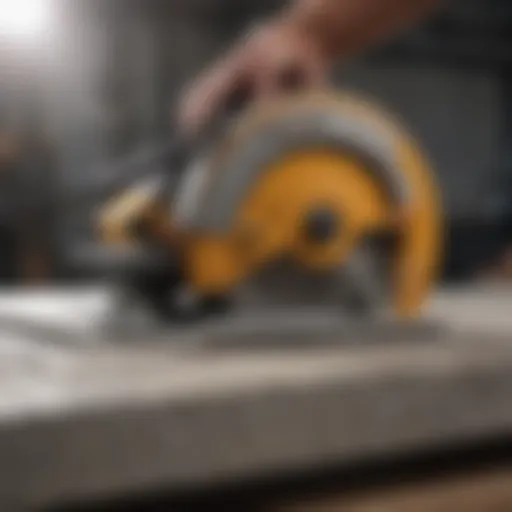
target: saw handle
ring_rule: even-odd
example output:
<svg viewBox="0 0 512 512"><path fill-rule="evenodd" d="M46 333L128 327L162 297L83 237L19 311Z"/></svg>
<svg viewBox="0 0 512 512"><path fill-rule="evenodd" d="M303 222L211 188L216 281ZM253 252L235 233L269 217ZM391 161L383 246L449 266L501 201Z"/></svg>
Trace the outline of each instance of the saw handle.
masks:
<svg viewBox="0 0 512 512"><path fill-rule="evenodd" d="M255 95L254 92L254 88L249 84L240 83L227 95L218 112L218 118L225 117L230 117L239 113L249 106Z"/></svg>
<svg viewBox="0 0 512 512"><path fill-rule="evenodd" d="M181 173L187 162L197 149L208 143L218 135L230 122L235 117L251 104L256 96L254 87L247 83L239 83L226 97L212 122L205 126L201 132L191 139L184 137L178 129L174 129L174 135L161 145L156 145L152 150L144 151L142 155L136 154L109 164L99 173L95 172L90 175L99 175L100 179L91 186L70 197L66 196L62 198L63 203L71 205L76 208L78 204L89 205L89 203L113 194L148 174L155 172L155 164L169 174ZM290 68L280 78L279 89L291 91L300 89L303 85L303 81L299 73Z"/></svg>
<svg viewBox="0 0 512 512"><path fill-rule="evenodd" d="M255 85L249 82L242 82L237 84L228 94L218 110L217 119L229 117L240 112L250 105L257 97L257 91ZM285 69L276 77L275 86L277 90L283 93L291 92L296 92L304 87L306 83L306 77L301 73L300 69L294 67L290 67Z"/></svg>
<svg viewBox="0 0 512 512"><path fill-rule="evenodd" d="M251 105L258 97L256 85L249 81L243 81L235 84L232 89L228 92L216 110L213 117L192 140L188 141L187 147L196 149L217 136L226 128L233 119ZM276 89L281 92L285 93L287 92L292 93L302 89L305 85L306 81L300 70L293 67L284 70L276 79Z"/></svg>

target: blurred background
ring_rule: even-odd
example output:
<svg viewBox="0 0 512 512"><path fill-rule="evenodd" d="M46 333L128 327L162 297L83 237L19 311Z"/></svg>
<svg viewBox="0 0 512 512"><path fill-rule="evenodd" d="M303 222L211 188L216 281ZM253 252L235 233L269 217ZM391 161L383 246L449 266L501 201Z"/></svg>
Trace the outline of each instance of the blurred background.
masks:
<svg viewBox="0 0 512 512"><path fill-rule="evenodd" d="M271 12L281 3L269 0L74 0L70 2L55 0L20 0L11 6L0 34L1 73L0 102L4 137L15 138L26 177L23 194L35 194L46 207L31 231L39 233L37 248L52 279L77 279L89 275L87 268L77 263L76 254L95 252L86 215L59 203L57 197L90 184L103 177L103 164L171 134L174 103L184 84L224 49L250 22ZM510 69L512 58L512 8L506 0L466 0L448 2L443 12L403 36L352 63L345 63L335 76L338 84L372 94L394 109L408 122L428 151L441 182L448 219L448 248L445 267L446 280L466 280L495 273L500 262L503 271L510 238L512 179L512 76ZM39 275L44 271L35 267L30 275Z"/></svg>
<svg viewBox="0 0 512 512"><path fill-rule="evenodd" d="M184 86L238 37L250 23L282 6L279 0L0 0L0 170L0 222L0 286L86 283L105 274L109 262L96 241L90 221L95 204L75 208L64 199L103 181L109 163L171 136L177 99ZM338 68L333 79L341 86L371 94L400 115L426 148L441 185L446 214L447 240L443 277L445 283L469 284L478 281L512 281L512 3L508 0L452 0L439 14L385 45ZM452 510L423 501L401 508L378 497L357 508L328 502L318 509L300 505L289 510L355 511ZM464 467L505 453L500 443L467 460L466 455L448 457L449 463ZM355 489L377 471L381 475L390 471L388 467L336 475ZM503 493L511 504L510 476L482 489L483 494ZM151 498L133 510L172 510L165 499ZM63 358L51 368L72 373L76 361ZM406 464L396 471L400 481L417 471ZM482 384L474 393L486 401L494 390ZM423 462L427 468L442 466L442 458L435 456ZM312 479L290 483L292 495ZM197 510L209 510L217 498L209 497ZM232 510L250 510L247 499L232 506ZM510 436L507 428L507 453L510 460ZM442 369L445 359L433 359ZM502 374L503 381L510 382L509 374ZM131 510L125 502L121 510ZM466 510L491 510L477 507Z"/></svg>

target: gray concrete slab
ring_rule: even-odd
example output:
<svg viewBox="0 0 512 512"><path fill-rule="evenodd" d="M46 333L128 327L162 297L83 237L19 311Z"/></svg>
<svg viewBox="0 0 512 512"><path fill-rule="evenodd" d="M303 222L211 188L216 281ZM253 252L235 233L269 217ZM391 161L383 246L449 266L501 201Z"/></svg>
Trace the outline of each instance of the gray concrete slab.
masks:
<svg viewBox="0 0 512 512"><path fill-rule="evenodd" d="M106 305L99 292L43 292L0 300L0 510L121 493L207 484L382 455L427 448L441 444L512 433L512 289L491 289L442 291L433 299L427 316L441 321L450 328L434 341L412 339L398 342L334 344L320 342L293 348L277 344L252 351L247 345L220 349L190 338L112 344L82 335ZM40 337L34 330L24 331L3 318L37 318L48 327ZM54 336L58 326L64 333L79 332L75 339Z"/></svg>

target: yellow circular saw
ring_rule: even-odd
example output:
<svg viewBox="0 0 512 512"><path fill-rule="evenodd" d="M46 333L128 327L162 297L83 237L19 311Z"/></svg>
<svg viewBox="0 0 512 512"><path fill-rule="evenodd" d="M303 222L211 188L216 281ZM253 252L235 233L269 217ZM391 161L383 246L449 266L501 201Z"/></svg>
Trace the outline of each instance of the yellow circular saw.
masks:
<svg viewBox="0 0 512 512"><path fill-rule="evenodd" d="M439 194L433 173L415 141L393 117L378 107L354 95L334 92L291 93L287 98L253 105L237 115L221 129L198 144L176 168L147 177L107 203L101 214L102 234L111 243L136 245L160 253L162 263L136 281L141 290L161 312L179 316L184 303L195 302L196 311L218 311L217 305L234 305L241 290L270 270L271 287L258 289L270 303L281 287L293 290L292 281L310 280L295 295L316 297L317 287L329 289L331 305L340 310L358 305L358 311L370 314L383 309L398 319L410 319L418 316L437 276L441 253L442 219Z"/></svg>

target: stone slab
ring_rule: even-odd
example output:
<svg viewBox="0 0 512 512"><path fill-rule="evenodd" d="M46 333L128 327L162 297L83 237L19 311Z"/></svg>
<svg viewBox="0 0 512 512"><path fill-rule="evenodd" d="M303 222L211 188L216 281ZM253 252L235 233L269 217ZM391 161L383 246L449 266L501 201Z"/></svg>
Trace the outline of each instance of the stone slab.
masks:
<svg viewBox="0 0 512 512"><path fill-rule="evenodd" d="M222 482L412 451L462 441L512 434L512 289L444 290L435 297L426 316L448 327L436 340L387 340L381 343L317 344L219 347L189 338L124 343L108 343L82 335L105 303L97 291L40 292L0 299L0 509L5 510L164 488L170 490ZM24 330L6 319L37 318L45 328ZM75 339L55 335L57 323L69 337L71 324L83 333Z"/></svg>

